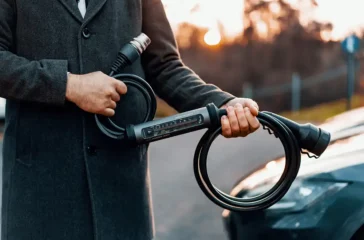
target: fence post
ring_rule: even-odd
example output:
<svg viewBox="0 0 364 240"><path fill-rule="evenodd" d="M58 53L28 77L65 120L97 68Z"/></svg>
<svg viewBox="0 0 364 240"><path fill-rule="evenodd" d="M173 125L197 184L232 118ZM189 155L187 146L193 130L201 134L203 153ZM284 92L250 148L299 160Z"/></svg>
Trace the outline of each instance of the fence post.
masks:
<svg viewBox="0 0 364 240"><path fill-rule="evenodd" d="M293 73L292 78L292 87L291 106L291 110L292 112L296 112L300 110L301 91L301 79L298 73Z"/></svg>
<svg viewBox="0 0 364 240"><path fill-rule="evenodd" d="M242 94L244 98L248 98L252 99L253 97L253 89L250 83L244 83L243 86L243 94Z"/></svg>

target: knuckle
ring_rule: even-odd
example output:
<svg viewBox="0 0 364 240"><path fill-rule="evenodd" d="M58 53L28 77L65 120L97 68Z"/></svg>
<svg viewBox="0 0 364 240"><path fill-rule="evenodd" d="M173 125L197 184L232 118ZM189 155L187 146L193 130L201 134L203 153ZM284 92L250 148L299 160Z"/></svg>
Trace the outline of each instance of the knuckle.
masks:
<svg viewBox="0 0 364 240"><path fill-rule="evenodd" d="M127 87L123 82L121 86L120 84L122 91L127 92Z"/></svg>
<svg viewBox="0 0 364 240"><path fill-rule="evenodd" d="M96 111L99 113L100 113L104 112L105 108L100 106L101 107L98 107Z"/></svg>
<svg viewBox="0 0 364 240"><path fill-rule="evenodd" d="M105 107L108 103L109 101L107 97L102 97L104 98L100 100L100 106Z"/></svg>
<svg viewBox="0 0 364 240"><path fill-rule="evenodd" d="M232 126L232 130L234 133L235 134L239 134L240 133L240 129L239 126Z"/></svg>
<svg viewBox="0 0 364 240"><path fill-rule="evenodd" d="M228 117L230 118L234 118L236 115L235 111L231 111L229 112L228 113Z"/></svg>
<svg viewBox="0 0 364 240"><path fill-rule="evenodd" d="M103 114L104 110L103 112L103 109L96 109L95 113L96 112L98 114Z"/></svg>
<svg viewBox="0 0 364 240"><path fill-rule="evenodd" d="M227 132L223 132L222 135L226 138L230 138L231 137L231 133Z"/></svg>
<svg viewBox="0 0 364 240"><path fill-rule="evenodd" d="M249 127L248 129L242 129L240 130L241 134L246 134L250 132L250 131Z"/></svg>
<svg viewBox="0 0 364 240"><path fill-rule="evenodd" d="M237 107L236 110L236 112L240 114L244 112L244 109L241 107Z"/></svg>
<svg viewBox="0 0 364 240"><path fill-rule="evenodd" d="M251 126L255 129L258 129L260 127L260 123L258 122L255 123Z"/></svg>
<svg viewBox="0 0 364 240"><path fill-rule="evenodd" d="M112 93L113 92L111 92L109 87L105 87L103 90L104 94L109 95Z"/></svg>
<svg viewBox="0 0 364 240"><path fill-rule="evenodd" d="M244 131L248 130L249 128L249 126L247 122L245 121L240 124L240 129Z"/></svg>
<svg viewBox="0 0 364 240"><path fill-rule="evenodd" d="M238 122L236 118L231 118L230 121L231 126L234 127L238 126Z"/></svg>
<svg viewBox="0 0 364 240"><path fill-rule="evenodd" d="M238 120L240 125L244 125L247 124L247 120L245 115L243 114L239 115L239 116Z"/></svg>
<svg viewBox="0 0 364 240"><path fill-rule="evenodd" d="M118 87L118 81L114 80L110 81L110 87L114 89L117 89Z"/></svg>
<svg viewBox="0 0 364 240"><path fill-rule="evenodd" d="M230 136L231 135L231 131L230 127L225 124L226 125L222 126L222 135L226 137Z"/></svg>
<svg viewBox="0 0 364 240"><path fill-rule="evenodd" d="M228 127L225 125L223 125L222 128L222 132L225 133L229 132L230 131L229 127Z"/></svg>
<svg viewBox="0 0 364 240"><path fill-rule="evenodd" d="M107 101L105 101L102 107L103 109L103 110L109 107L110 105L111 104Z"/></svg>
<svg viewBox="0 0 364 240"><path fill-rule="evenodd" d="M108 85L111 87L115 88L116 84L116 80L113 78L108 76L106 77L105 78L105 79Z"/></svg>
<svg viewBox="0 0 364 240"><path fill-rule="evenodd" d="M117 79L111 78L109 79L113 87L117 87L119 83L119 81Z"/></svg>
<svg viewBox="0 0 364 240"><path fill-rule="evenodd" d="M126 89L126 85L122 82L120 81L116 81L115 83L115 87L116 87L121 90L122 90Z"/></svg>

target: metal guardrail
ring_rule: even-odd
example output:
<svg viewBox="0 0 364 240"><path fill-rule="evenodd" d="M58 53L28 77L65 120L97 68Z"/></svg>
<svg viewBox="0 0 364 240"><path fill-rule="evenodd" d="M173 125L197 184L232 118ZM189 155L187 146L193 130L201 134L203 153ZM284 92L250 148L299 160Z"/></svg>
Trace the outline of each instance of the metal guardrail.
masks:
<svg viewBox="0 0 364 240"><path fill-rule="evenodd" d="M338 77L346 76L347 72L347 66L345 65L338 68L321 74L311 77L307 78L303 81L302 88L308 88L321 83L326 82Z"/></svg>
<svg viewBox="0 0 364 240"><path fill-rule="evenodd" d="M300 110L301 97L301 93L303 89L311 88L313 86L334 80L340 77L346 77L348 72L348 68L346 64L331 70L303 79L302 80L297 73L293 73L291 81L286 83L255 89L248 85L244 86L243 91L243 96L247 98L258 99L270 97L281 94L287 93L291 93L291 101L292 111L296 111ZM356 67L359 68L359 65Z"/></svg>
<svg viewBox="0 0 364 240"><path fill-rule="evenodd" d="M252 98L260 98L272 96L284 93L291 92L293 87L293 81L299 80L300 84L300 89L305 89L321 83L329 81L335 78L345 76L347 72L346 64L342 66L334 69L314 76L309 77L305 79L301 80L297 74L293 74L291 83L289 82L273 86L270 86L257 89L244 89L244 91L251 92L250 96L244 96Z"/></svg>

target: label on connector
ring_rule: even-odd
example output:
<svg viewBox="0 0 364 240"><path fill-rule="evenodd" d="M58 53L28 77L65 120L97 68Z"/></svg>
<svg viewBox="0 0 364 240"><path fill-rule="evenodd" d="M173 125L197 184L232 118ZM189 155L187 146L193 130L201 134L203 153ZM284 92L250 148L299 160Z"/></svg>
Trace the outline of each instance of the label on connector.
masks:
<svg viewBox="0 0 364 240"><path fill-rule="evenodd" d="M145 128L142 130L143 136L146 139L154 138L158 138L162 136L170 135L172 133L176 133L177 135L179 131L185 131L192 128L202 125L203 125L204 120L202 114L197 114L199 115L195 115L170 121Z"/></svg>

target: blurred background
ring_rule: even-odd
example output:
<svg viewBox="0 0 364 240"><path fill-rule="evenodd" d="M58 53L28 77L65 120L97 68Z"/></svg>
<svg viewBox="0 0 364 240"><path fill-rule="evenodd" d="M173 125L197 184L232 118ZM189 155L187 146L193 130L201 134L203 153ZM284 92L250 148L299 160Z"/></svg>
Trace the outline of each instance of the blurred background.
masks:
<svg viewBox="0 0 364 240"><path fill-rule="evenodd" d="M251 0L163 0L167 14L175 33L182 59L186 65L192 69L206 82L215 84L224 90L240 97L249 97L257 101L261 109L278 113L297 121L320 124L332 117L352 109L364 106L364 70L361 66L363 61L364 18L362 12L364 8L364 0L273 0L269 1ZM223 210L209 201L199 188L193 174L192 161L195 148L204 131L200 131L151 144L150 154L152 186L157 239L164 240L211 239L224 240L228 239L226 231L223 226L222 215ZM227 140L221 137L214 142L208 160L208 170L213 183L223 191L230 192L235 183L255 170L260 168L275 172L275 157L283 155L283 148L277 139L261 129L245 139ZM167 104L159 99L157 116L161 117L177 113ZM345 120L354 119L358 112L342 116L334 125L345 128ZM167 150L172 150L173 154L166 154Z"/></svg>
<svg viewBox="0 0 364 240"><path fill-rule="evenodd" d="M321 121L333 114L346 110L345 99L347 95L347 57L342 48L342 41L347 37L354 34L361 40L364 32L364 20L362 13L364 2L359 0L273 0L269 1L251 0L227 0L223 1L213 0L163 0L167 14L177 38L182 58L185 64L193 69L204 81L215 84L234 95L254 98L264 110L289 113L296 112L294 117ZM353 105L364 104L363 98L364 88L363 70L359 68L362 60L362 51L358 50L355 54L357 74L355 84L355 92ZM296 116L304 109L314 107L320 104L325 104L313 113ZM158 114L163 115L168 114L172 111L164 103L160 103Z"/></svg>
<svg viewBox="0 0 364 240"><path fill-rule="evenodd" d="M363 107L364 103L364 69L361 65L364 59L364 29L364 0L273 0L269 1L255 0L162 0L175 34L183 62L197 73L205 82L212 83L237 96L252 98L258 102L260 109L275 112L297 121L321 124L329 118L355 108L360 110L337 118L332 124L336 128L352 127L364 123ZM222 219L223 210L211 202L200 190L193 174L193 157L196 146L205 130L152 143L149 151L156 236L156 240L228 240ZM221 191L230 192L237 182L258 169L275 172L277 163L273 160L283 156L283 148L280 142L262 129L246 138L232 139L217 138L213 144L208 159L208 170L212 181ZM167 116L177 112L159 98L157 117ZM5 100L0 98L0 122L4 117ZM2 146L0 125L0 151Z"/></svg>

